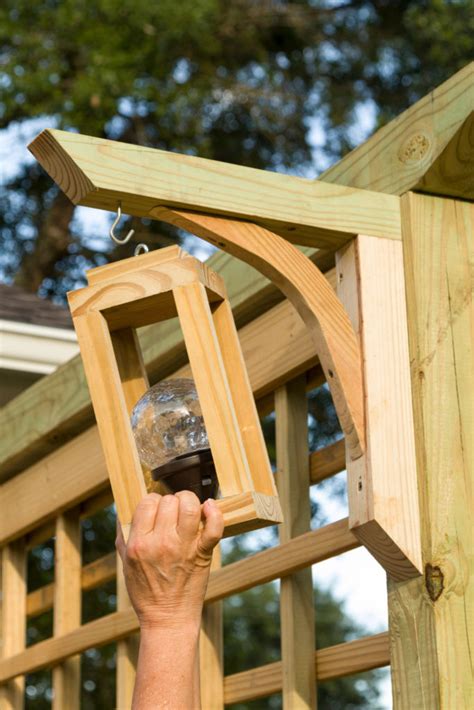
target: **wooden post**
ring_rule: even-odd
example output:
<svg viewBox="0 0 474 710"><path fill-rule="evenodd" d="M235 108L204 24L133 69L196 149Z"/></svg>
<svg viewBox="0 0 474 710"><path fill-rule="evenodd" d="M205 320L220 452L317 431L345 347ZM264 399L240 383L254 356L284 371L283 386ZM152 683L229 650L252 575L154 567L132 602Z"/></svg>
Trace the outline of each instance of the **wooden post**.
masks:
<svg viewBox="0 0 474 710"><path fill-rule="evenodd" d="M419 480L424 577L410 582L389 584L389 607L394 707L398 710L408 708L469 710L474 704L471 665L474 636L473 618L474 588L472 534L473 410L472 400L473 384L472 348L473 340L472 273L474 258L474 204L453 200L408 193L402 200L403 237L417 460Z"/></svg>
<svg viewBox="0 0 474 710"><path fill-rule="evenodd" d="M139 634L135 633L123 640L117 642L116 690L116 710L130 710L132 702L139 648ZM117 611L123 611L130 608L131 604L125 584L122 561L117 554Z"/></svg>
<svg viewBox="0 0 474 710"><path fill-rule="evenodd" d="M224 706L223 645L223 602L219 601L205 605L203 613L200 637L200 647L199 651L200 661L200 675L201 705L203 710L223 710ZM213 570L219 569L221 565L221 550L219 546L214 550L211 568Z"/></svg>
<svg viewBox="0 0 474 710"><path fill-rule="evenodd" d="M79 511L75 509L58 517L56 523L55 559L54 608L54 636L61 636L79 627L81 623L81 541ZM80 710L80 657L76 656L68 659L53 669L53 710Z"/></svg>
<svg viewBox="0 0 474 710"><path fill-rule="evenodd" d="M4 659L24 650L26 643L26 595L27 591L26 578L26 552L24 538L4 547L2 553L2 639L1 654ZM12 680L0 687L0 710L22 710L24 703L24 676Z"/></svg>
<svg viewBox="0 0 474 710"><path fill-rule="evenodd" d="M308 438L306 388L306 378L303 376L275 391L277 466L277 482L284 520L280 528L280 542L284 543L308 531L310 527L310 509L308 489L309 472L308 467ZM316 707L316 683L314 657L315 644L312 574L310 567L281 579L280 595L281 643L283 674L283 710L291 710Z"/></svg>

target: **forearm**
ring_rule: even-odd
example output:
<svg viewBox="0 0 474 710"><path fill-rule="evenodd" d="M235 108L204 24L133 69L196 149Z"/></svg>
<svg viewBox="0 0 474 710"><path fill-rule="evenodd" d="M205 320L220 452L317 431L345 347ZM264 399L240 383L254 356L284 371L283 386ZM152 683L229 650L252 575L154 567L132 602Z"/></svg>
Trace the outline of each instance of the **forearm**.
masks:
<svg viewBox="0 0 474 710"><path fill-rule="evenodd" d="M199 624L191 623L175 628L144 628L141 632L139 655L132 710L199 710L200 706L199 672L198 665Z"/></svg>

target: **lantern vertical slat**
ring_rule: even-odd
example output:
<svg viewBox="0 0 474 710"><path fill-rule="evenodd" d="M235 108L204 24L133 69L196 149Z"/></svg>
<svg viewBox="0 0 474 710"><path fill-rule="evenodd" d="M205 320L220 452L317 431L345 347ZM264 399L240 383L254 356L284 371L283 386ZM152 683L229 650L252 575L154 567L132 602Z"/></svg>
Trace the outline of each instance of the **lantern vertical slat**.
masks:
<svg viewBox="0 0 474 710"><path fill-rule="evenodd" d="M241 435L239 430L234 406L227 375L220 351L209 304L205 289L202 284L191 284L173 289L173 293L192 372L200 403L223 497L239 494L253 487Z"/></svg>
<svg viewBox="0 0 474 710"><path fill-rule="evenodd" d="M81 354L91 393L102 445L107 463L117 510L126 538L135 508L146 493L145 483L129 420L129 416L115 355L114 347L107 323L103 315L98 311L91 311L73 319L80 346Z"/></svg>
<svg viewBox="0 0 474 710"><path fill-rule="evenodd" d="M308 447L308 420L305 376L302 376L275 391L277 482L284 520L279 529L281 543L289 542L293 538L307 532L310 528L310 505L308 488L309 472ZM314 659L315 644L313 592L311 568L307 568L281 579L280 594L281 641L283 678L283 710L311 709L316 707L316 679Z"/></svg>
<svg viewBox="0 0 474 710"><path fill-rule="evenodd" d="M26 602L27 590L26 567L26 546L23 538L4 546L2 553L2 640L1 653L3 658L7 658L23 651L26 645ZM0 706L2 710L22 710L24 703L24 693L25 681L24 677L17 677L0 687Z"/></svg>
<svg viewBox="0 0 474 710"><path fill-rule="evenodd" d="M113 346L127 410L129 417L137 401L144 395L150 386L136 330L132 328L126 328L110 332L111 341ZM153 481L150 470L142 467L147 492L160 491L159 483Z"/></svg>
<svg viewBox="0 0 474 710"><path fill-rule="evenodd" d="M223 642L223 602L219 601L204 605L200 637L200 649L199 647L201 703L203 710L223 710L224 706ZM221 568L221 550L219 546L214 549L211 567L211 572Z"/></svg>
<svg viewBox="0 0 474 710"><path fill-rule="evenodd" d="M270 469L269 459L259 420L258 415L235 324L232 314L230 303L225 300L214 305L212 309L213 320L230 388L238 424L241 432L243 444L256 487L258 491L270 496L276 496L276 489L273 478L267 474Z"/></svg>
<svg viewBox="0 0 474 710"><path fill-rule="evenodd" d="M57 518L56 523L55 554L54 608L54 636L61 636L79 627L81 623L81 599L82 595L81 582L81 533L79 513L79 509L73 509ZM68 659L53 669L53 699L52 704L53 710L80 710L80 657L76 656Z"/></svg>

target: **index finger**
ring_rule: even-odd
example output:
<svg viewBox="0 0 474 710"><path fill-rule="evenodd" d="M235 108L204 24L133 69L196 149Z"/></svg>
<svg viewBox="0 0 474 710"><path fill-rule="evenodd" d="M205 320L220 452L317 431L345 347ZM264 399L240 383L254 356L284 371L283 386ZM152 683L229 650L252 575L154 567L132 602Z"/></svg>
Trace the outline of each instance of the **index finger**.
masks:
<svg viewBox="0 0 474 710"><path fill-rule="evenodd" d="M143 498L138 504L133 516L130 532L129 541L136 537L143 536L153 531L161 497L159 494L154 493L150 493Z"/></svg>

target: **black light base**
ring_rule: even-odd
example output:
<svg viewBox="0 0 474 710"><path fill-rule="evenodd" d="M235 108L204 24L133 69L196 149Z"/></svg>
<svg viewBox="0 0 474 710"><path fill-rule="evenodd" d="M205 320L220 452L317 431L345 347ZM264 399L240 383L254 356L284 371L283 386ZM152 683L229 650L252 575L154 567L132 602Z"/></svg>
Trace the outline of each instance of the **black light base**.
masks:
<svg viewBox="0 0 474 710"><path fill-rule="evenodd" d="M153 480L162 482L173 494L183 490L189 490L195 493L202 503L209 498L217 498L219 485L210 448L200 451L180 456L152 471Z"/></svg>

